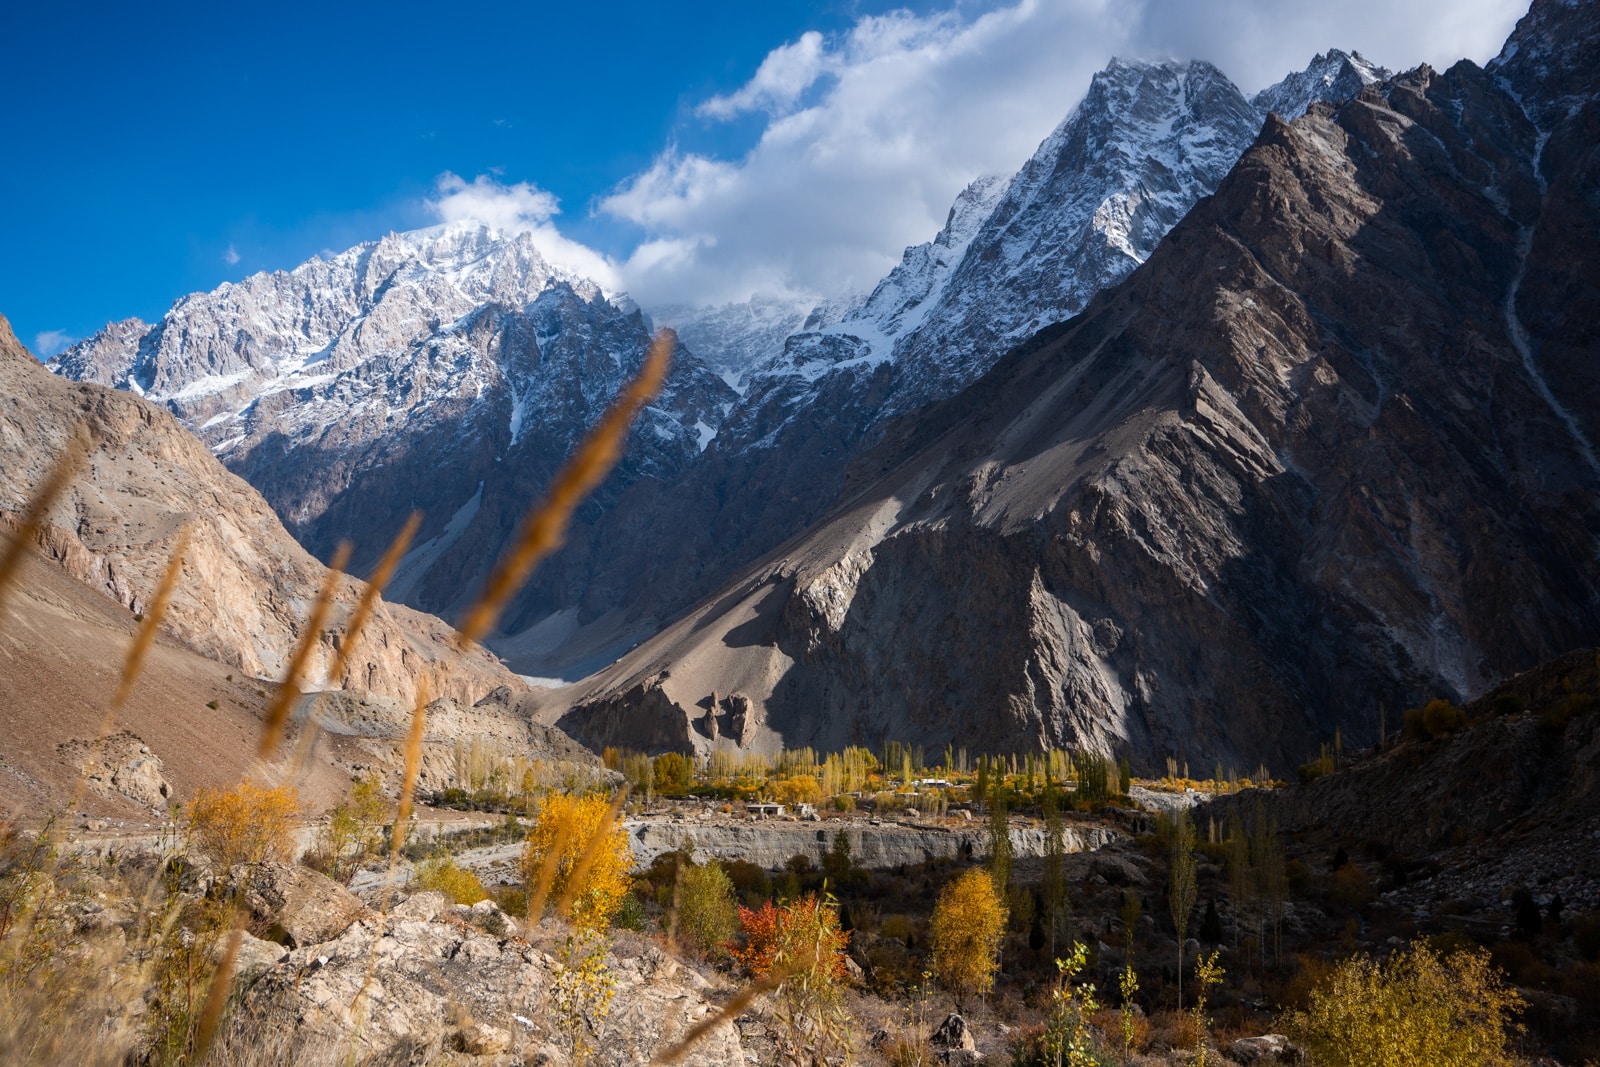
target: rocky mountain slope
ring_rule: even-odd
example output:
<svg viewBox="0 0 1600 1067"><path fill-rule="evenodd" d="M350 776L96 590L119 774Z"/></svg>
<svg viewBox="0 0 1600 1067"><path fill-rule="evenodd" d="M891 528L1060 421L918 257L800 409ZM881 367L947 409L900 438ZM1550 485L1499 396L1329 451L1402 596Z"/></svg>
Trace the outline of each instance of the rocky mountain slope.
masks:
<svg viewBox="0 0 1600 1067"><path fill-rule="evenodd" d="M0 512L17 515L78 426L85 427L91 446L86 464L50 515L40 545L64 570L137 613L159 582L180 526L191 527L184 576L168 611L167 631L195 651L256 677L275 678L281 673L326 570L291 538L258 492L220 466L200 442L158 407L126 392L68 382L51 375L14 340L7 323L0 330L0 456L11 476L0 489ZM483 652L456 653L451 629L437 619L391 603L373 618L345 675L332 683L408 700L424 678L434 693L475 701L495 687L517 683L493 657ZM308 677L319 678L332 661L335 637L330 636L314 653ZM346 578L338 588L335 617L353 607L362 585Z"/></svg>
<svg viewBox="0 0 1600 1067"><path fill-rule="evenodd" d="M1574 911L1600 909L1600 689L1600 653L1585 648L1511 679L1465 707L1466 726L1439 738L1409 740L1272 799L1284 829L1336 835L1350 847L1381 840L1394 849L1396 859L1435 867L1431 879L1403 878L1397 894L1413 904L1474 897L1485 903L1503 900L1503 889L1537 886L1541 906L1557 895Z"/></svg>
<svg viewBox="0 0 1600 1067"><path fill-rule="evenodd" d="M435 612L454 613L474 590L530 501L643 357L650 337L642 315L612 303L593 284L547 264L527 235L505 235L470 222L387 237L286 272L265 273L179 300L158 324L116 323L52 360L52 369L65 377L126 388L168 408L229 467L259 489L303 545L325 560L342 538L355 539L357 569L374 561L413 508L426 515L422 535L393 589L394 599ZM671 481L713 435L735 391L680 348L671 384L635 427L623 465L593 506L641 476Z"/></svg>
<svg viewBox="0 0 1600 1067"><path fill-rule="evenodd" d="M1593 295L1596 291L1594 9L1540 0L1488 71L1465 62L1442 74L1423 68L1287 124L1276 116L1210 199L1200 201L1128 281L1094 299L1082 315L1018 348L969 391L899 424L854 469L845 505L588 686L563 721L590 738L631 732L690 748L706 745L713 688L721 735L737 714L746 742L837 745L896 736L1001 749L1070 744L1129 750L1148 767L1167 754L1290 767L1341 726L1349 739L1370 737L1380 716L1437 694L1463 696L1596 637L1600 625L1596 429Z"/></svg>
<svg viewBox="0 0 1600 1067"><path fill-rule="evenodd" d="M51 513L0 624L0 652L8 697L0 706L0 807L36 812L65 801L92 744L137 620L157 586L181 526L191 531L183 574L166 617L165 632L121 721L132 734L131 749L105 753L104 796L110 805L165 808L160 782L171 780L170 799L237 779L252 768L267 685L280 676L327 571L290 537L258 492L226 470L166 412L135 395L53 377L19 344L0 318L0 462L11 475L0 489L0 528L14 531L21 510L74 432L87 434L89 456ZM403 731L420 681L436 695L430 760L447 765L454 738L438 733L444 726L560 760L587 759L565 737L529 722L520 705L527 688L488 652L457 652L452 630L438 619L399 605L380 604L342 677L327 679L345 618L364 586L348 577L338 584L331 631L313 651L307 675L309 686L343 689L367 710L364 730L342 729L335 714L333 734L362 735L362 741L330 741L306 786L308 802L348 787L348 775L325 761L383 765Z"/></svg>

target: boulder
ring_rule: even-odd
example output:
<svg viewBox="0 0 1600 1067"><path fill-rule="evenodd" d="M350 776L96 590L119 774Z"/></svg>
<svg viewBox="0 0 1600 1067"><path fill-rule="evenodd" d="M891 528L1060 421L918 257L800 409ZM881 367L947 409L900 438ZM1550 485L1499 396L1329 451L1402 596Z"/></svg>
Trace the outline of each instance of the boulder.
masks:
<svg viewBox="0 0 1600 1067"><path fill-rule="evenodd" d="M1247 1065L1255 1064L1298 1063L1301 1058L1300 1050L1291 1044L1285 1036L1277 1034L1269 1034L1236 1040L1229 1048L1229 1056L1239 1063Z"/></svg>
<svg viewBox="0 0 1600 1067"><path fill-rule="evenodd" d="M943 1021L930 1038L930 1042L937 1048L949 1050L975 1050L975 1042L969 1026L963 1017L955 1013L951 1013Z"/></svg>
<svg viewBox="0 0 1600 1067"><path fill-rule="evenodd" d="M459 1051L475 1056L497 1056L509 1050L512 1043L512 1035L504 1029L480 1023L473 1022L461 1027L455 1035L454 1045Z"/></svg>
<svg viewBox="0 0 1600 1067"><path fill-rule="evenodd" d="M325 876L306 867L269 862L236 866L231 873L234 886L243 888L245 903L255 920L268 928L271 939L296 948L328 941L337 936L354 922L371 914L358 898Z"/></svg>
<svg viewBox="0 0 1600 1067"><path fill-rule="evenodd" d="M451 901L444 893L436 891L424 891L415 894L392 909L389 914L391 920L430 921L451 907Z"/></svg>
<svg viewBox="0 0 1600 1067"><path fill-rule="evenodd" d="M232 979L235 985L248 986L288 956L289 951L284 945L260 939L244 931L234 961ZM219 957L226 949L227 939L223 938L218 944L217 951Z"/></svg>
<svg viewBox="0 0 1600 1067"><path fill-rule="evenodd" d="M986 1058L983 1054L972 1049L957 1048L943 1050L937 1053L937 1058L942 1067L970 1067L984 1062Z"/></svg>

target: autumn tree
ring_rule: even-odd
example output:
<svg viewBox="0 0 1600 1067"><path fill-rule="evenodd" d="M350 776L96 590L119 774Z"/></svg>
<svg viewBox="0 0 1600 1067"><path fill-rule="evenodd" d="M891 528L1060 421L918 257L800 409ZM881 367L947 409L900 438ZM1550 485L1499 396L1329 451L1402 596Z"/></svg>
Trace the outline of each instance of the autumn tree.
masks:
<svg viewBox="0 0 1600 1067"><path fill-rule="evenodd" d="M187 822L189 835L198 847L224 869L239 863L292 862L296 850L295 833L299 811L298 792L288 785L267 789L246 781L230 790L200 789L189 807Z"/></svg>
<svg viewBox="0 0 1600 1067"><path fill-rule="evenodd" d="M604 796L577 797L557 793L546 797L527 838L521 860L521 871L530 902L540 898L572 901L571 921L581 929L606 930L631 887L632 851L626 831L611 818L611 805Z"/></svg>
<svg viewBox="0 0 1600 1067"><path fill-rule="evenodd" d="M703 954L719 953L737 932L738 912L732 881L719 863L712 861L701 867L685 863L679 869L678 908L678 928L687 942Z"/></svg>
<svg viewBox="0 0 1600 1067"><path fill-rule="evenodd" d="M1419 942L1380 963L1363 954L1348 959L1312 991L1306 1008L1283 1017L1284 1028L1305 1048L1312 1062L1329 1067L1409 1067L1416 1064L1443 1067L1506 1067L1515 1061L1506 1053L1506 1041L1519 1027L1512 1021L1524 1003L1482 949L1458 951L1442 959Z"/></svg>
<svg viewBox="0 0 1600 1067"><path fill-rule="evenodd" d="M788 1063L824 1065L842 1057L849 1049L849 1018L842 993L847 967L844 955L849 935L840 928L837 906L813 894L778 907L769 900L758 910L739 907L743 944L734 948L733 956L754 978L778 980L774 1005L775 1037Z"/></svg>
<svg viewBox="0 0 1600 1067"><path fill-rule="evenodd" d="M362 862L377 854L382 846L384 825L390 814L391 808L383 792L380 776L374 771L353 781L350 796L342 800L327 812L326 821L317 836L316 853L329 876L346 883Z"/></svg>
<svg viewBox="0 0 1600 1067"><path fill-rule="evenodd" d="M1169 881L1169 905L1177 936L1178 956L1178 1008L1182 1010L1182 996L1183 946L1189 923L1198 895L1194 850L1196 837L1195 830L1189 811L1185 808L1174 817L1171 829L1171 857Z"/></svg>
<svg viewBox="0 0 1600 1067"><path fill-rule="evenodd" d="M655 790L663 794L676 795L687 791L693 781L694 765L692 759L680 753L668 752L656 756L653 761L652 778Z"/></svg>
<svg viewBox="0 0 1600 1067"><path fill-rule="evenodd" d="M991 874L981 869L970 869L945 887L939 897L932 915L930 934L934 972L955 997L960 1008L971 994L984 994L992 987L1008 915L1002 896Z"/></svg>

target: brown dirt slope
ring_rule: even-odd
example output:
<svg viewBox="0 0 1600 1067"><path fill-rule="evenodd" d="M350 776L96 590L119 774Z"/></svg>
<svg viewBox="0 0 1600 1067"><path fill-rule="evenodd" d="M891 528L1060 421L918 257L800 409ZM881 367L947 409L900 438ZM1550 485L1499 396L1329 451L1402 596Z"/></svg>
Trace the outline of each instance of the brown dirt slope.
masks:
<svg viewBox="0 0 1600 1067"><path fill-rule="evenodd" d="M165 412L132 395L65 381L46 372L0 319L0 530L15 530L24 507L74 432L87 433L90 451L75 480L51 511L0 617L0 810L33 815L66 803L88 762L93 781L83 811L104 815L151 814L201 788L276 772L253 763L266 697L299 637L326 569L293 541L257 492L225 469ZM330 632L314 652L307 679L311 687L346 689L329 721L345 703L360 707L366 719L357 736L337 722L300 780L303 797L314 811L347 786L351 768L391 768L420 681L436 696L427 748L430 764L448 768L455 739L483 735L507 751L548 758L594 761L562 734L531 723L521 708L528 687L488 652L456 653L453 630L435 617L386 603L369 624L343 677L324 678L363 583L341 579ZM192 532L182 574L166 623L111 742L94 743L137 621L166 566L177 533L186 523Z"/></svg>
<svg viewBox="0 0 1600 1067"><path fill-rule="evenodd" d="M79 425L86 429L93 446L86 465L51 514L40 547L68 573L137 612L158 583L179 528L191 525L190 549L166 627L193 650L260 678L277 677L293 647L326 570L291 538L257 492L221 465L167 413L132 395L55 378L25 351L0 317L0 468L8 473L0 488L0 522L16 516ZM498 686L524 687L494 657L480 650L461 656L452 647L453 631L436 617L388 604L372 621L346 674L332 683L410 701L420 680L427 679L431 692L474 702ZM309 677L320 681L338 642L337 622L359 598L362 583L346 578L339 585L335 632L316 650Z"/></svg>

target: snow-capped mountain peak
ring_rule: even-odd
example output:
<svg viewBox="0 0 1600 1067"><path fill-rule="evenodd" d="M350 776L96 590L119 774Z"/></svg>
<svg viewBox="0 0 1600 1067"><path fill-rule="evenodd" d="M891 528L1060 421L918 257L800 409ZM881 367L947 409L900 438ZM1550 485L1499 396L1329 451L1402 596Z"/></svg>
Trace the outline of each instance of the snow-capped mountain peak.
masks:
<svg viewBox="0 0 1600 1067"><path fill-rule="evenodd" d="M1367 60L1358 52L1347 53L1337 48L1315 57L1305 70L1292 73L1276 84L1256 94L1251 102L1262 114L1275 113L1286 120L1292 120L1304 114L1312 102L1342 100L1355 96L1363 87L1381 82L1391 76L1389 71Z"/></svg>

